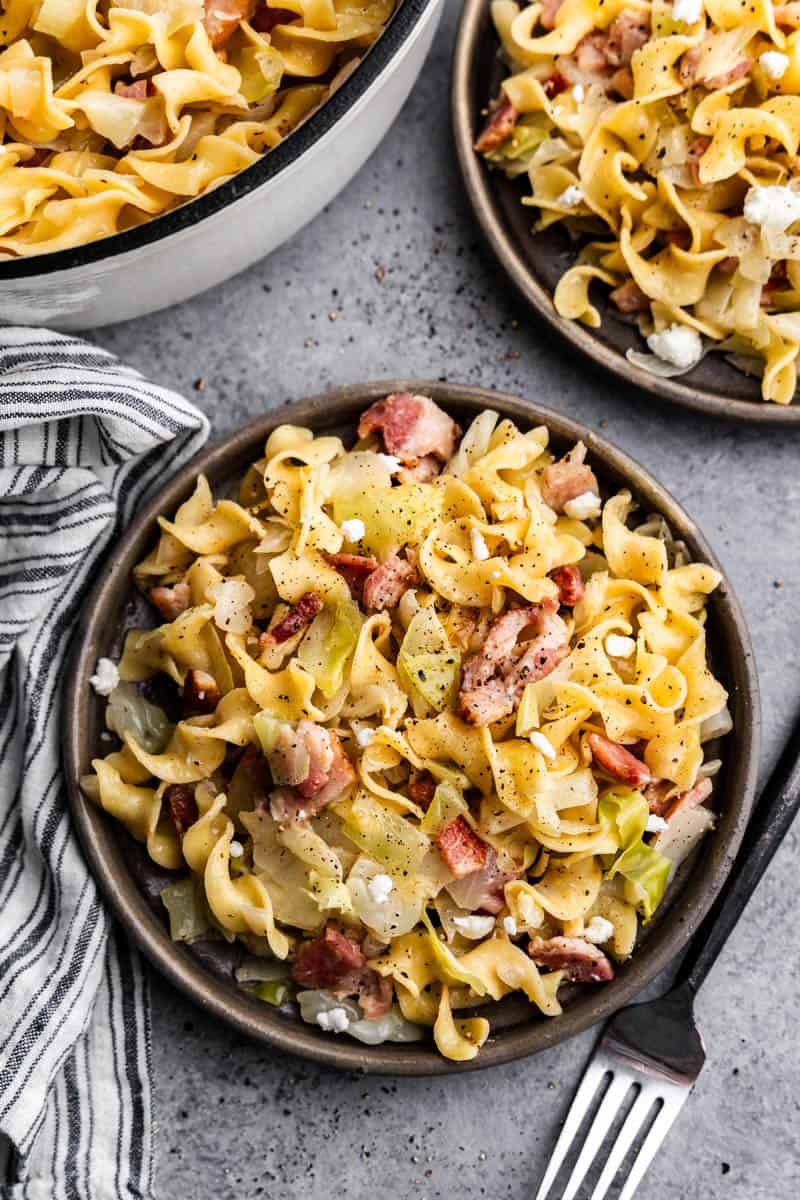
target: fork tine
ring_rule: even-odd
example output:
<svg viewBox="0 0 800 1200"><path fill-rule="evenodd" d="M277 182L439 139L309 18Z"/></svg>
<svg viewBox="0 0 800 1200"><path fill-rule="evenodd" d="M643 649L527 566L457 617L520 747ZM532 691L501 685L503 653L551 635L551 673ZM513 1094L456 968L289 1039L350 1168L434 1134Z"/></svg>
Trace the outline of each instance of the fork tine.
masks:
<svg viewBox="0 0 800 1200"><path fill-rule="evenodd" d="M580 1126L594 1096L601 1082L610 1070L603 1060L596 1060L589 1063L565 1120L562 1130L537 1193L535 1200L545 1200L556 1177L568 1150Z"/></svg>
<svg viewBox="0 0 800 1200"><path fill-rule="evenodd" d="M658 1098L649 1087L644 1087L638 1094L612 1147L597 1183L592 1193L591 1200L603 1200L649 1111Z"/></svg>
<svg viewBox="0 0 800 1200"><path fill-rule="evenodd" d="M665 1095L662 1107L649 1130L620 1195L619 1200L630 1200L637 1188L656 1152L663 1141L682 1106L688 1092L681 1089L674 1089L679 1094Z"/></svg>
<svg viewBox="0 0 800 1200"><path fill-rule="evenodd" d="M618 1073L613 1076L588 1132L563 1194L560 1200L573 1200L592 1162L598 1155L615 1116L618 1112L621 1104L634 1082L630 1076L625 1073Z"/></svg>

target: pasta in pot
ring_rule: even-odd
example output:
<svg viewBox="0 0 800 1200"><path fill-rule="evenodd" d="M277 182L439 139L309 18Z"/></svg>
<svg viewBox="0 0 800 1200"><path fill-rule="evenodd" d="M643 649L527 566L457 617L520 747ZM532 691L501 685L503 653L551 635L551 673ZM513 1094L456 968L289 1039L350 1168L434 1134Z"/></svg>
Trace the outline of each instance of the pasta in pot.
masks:
<svg viewBox="0 0 800 1200"><path fill-rule="evenodd" d="M627 351L634 364L664 377L685 374L710 350L722 350L736 367L761 378L762 399L788 405L795 395L800 344L800 239L791 231L800 216L796 155L800 120L800 22L793 4L756 3L745 7L736 0L550 0L521 6L512 0L493 0L492 14L510 72L475 145L491 165L512 177L527 175L532 191L521 202L538 210L537 231L562 222L582 242L575 264L558 280L553 299L558 314L596 328L602 319L589 294L593 283L609 288L616 308L636 321L650 352Z"/></svg>
<svg viewBox="0 0 800 1200"><path fill-rule="evenodd" d="M242 985L269 1004L298 998L303 1019L371 1043L418 1038L427 1025L442 1055L460 1061L475 1057L490 1030L485 1016L460 1017L460 1010L520 991L541 1014L557 1018L562 983L602 984L634 950L639 923L650 920L678 863L715 823L708 802L718 761L704 763L703 742L730 729L725 691L710 671L706 651L706 602L721 580L713 568L690 561L661 518L637 519L630 492L603 497L582 443L556 460L545 427L524 431L486 411L464 432L428 397L399 393L377 402L362 416L356 446L291 425L276 428L242 482L238 499L216 499L204 477L173 516L160 518L159 542L134 572L161 619L156 629L128 631L118 668L103 662L93 680L109 697L107 722L121 743L81 781L86 794L122 823L160 866L185 872L162 892L174 938L237 938L251 956L239 973Z"/></svg>
<svg viewBox="0 0 800 1200"><path fill-rule="evenodd" d="M382 31L395 6L395 0L280 0L280 6L268 0L120 0L8 0L0 17L0 109L3 136L0 145L0 257L35 255L81 245L139 224L213 188L273 149L335 90Z"/></svg>

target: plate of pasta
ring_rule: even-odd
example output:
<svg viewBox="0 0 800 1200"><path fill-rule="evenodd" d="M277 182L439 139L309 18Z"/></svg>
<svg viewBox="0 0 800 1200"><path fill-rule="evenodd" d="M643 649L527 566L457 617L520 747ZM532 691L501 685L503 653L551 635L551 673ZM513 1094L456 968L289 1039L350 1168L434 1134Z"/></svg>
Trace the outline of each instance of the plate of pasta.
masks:
<svg viewBox="0 0 800 1200"><path fill-rule="evenodd" d="M506 1061L566 1038L630 1000L677 953L713 900L735 854L752 803L758 742L757 687L747 633L736 601L702 537L672 498L639 467L588 429L528 402L481 389L403 381L348 388L268 414L197 459L160 492L123 537L85 611L67 694L66 763L74 817L98 882L132 937L170 979L218 1015L268 1043L348 1069L434 1074Z"/></svg>
<svg viewBox="0 0 800 1200"><path fill-rule="evenodd" d="M539 314L594 361L655 395L706 411L760 421L799 421L796 362L800 345L800 275L792 230L800 215L800 186L795 167L796 114L800 113L800 85L793 60L797 41L794 6L744 5L726 0L554 0L528 4L507 0L468 0L464 7L455 51L452 93L454 135L466 190L489 244L519 291Z"/></svg>

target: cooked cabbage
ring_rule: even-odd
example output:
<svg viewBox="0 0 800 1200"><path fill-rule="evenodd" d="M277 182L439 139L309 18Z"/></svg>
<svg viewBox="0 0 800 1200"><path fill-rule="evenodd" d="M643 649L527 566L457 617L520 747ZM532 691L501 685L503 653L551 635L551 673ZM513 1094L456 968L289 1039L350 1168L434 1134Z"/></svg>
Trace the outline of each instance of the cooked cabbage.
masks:
<svg viewBox="0 0 800 1200"><path fill-rule="evenodd" d="M165 749L173 730L173 726L161 708L147 700L134 683L124 682L118 684L110 694L106 711L106 726L124 740L124 734L132 734L138 744L150 754L159 754Z"/></svg>

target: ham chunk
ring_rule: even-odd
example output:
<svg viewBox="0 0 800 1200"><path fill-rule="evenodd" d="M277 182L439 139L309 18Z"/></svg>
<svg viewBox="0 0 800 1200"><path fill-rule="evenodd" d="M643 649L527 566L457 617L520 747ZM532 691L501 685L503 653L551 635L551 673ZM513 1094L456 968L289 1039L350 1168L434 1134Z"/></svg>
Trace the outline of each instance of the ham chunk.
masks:
<svg viewBox="0 0 800 1200"><path fill-rule="evenodd" d="M288 9L267 7L265 4L258 7L250 20L252 27L262 33L270 33L278 25L287 24L298 19L299 14Z"/></svg>
<svg viewBox="0 0 800 1200"><path fill-rule="evenodd" d="M578 44L575 51L575 57L578 69L583 72L594 74L600 74L606 71L608 64L605 52L606 40L606 34L592 33L585 36Z"/></svg>
<svg viewBox="0 0 800 1200"><path fill-rule="evenodd" d="M269 793L269 804L272 817L280 824L306 820L318 813L330 803L342 796L355 783L355 771L336 734L303 718L295 730L287 723L281 730L273 748L267 758L271 770L281 778L295 780L290 784L283 784Z"/></svg>
<svg viewBox="0 0 800 1200"><path fill-rule="evenodd" d="M214 712L221 697L219 688L213 675L203 670L194 669L188 671L184 682L183 695L183 715L189 717L209 714Z"/></svg>
<svg viewBox="0 0 800 1200"><path fill-rule="evenodd" d="M271 630L261 636L261 643L264 647L285 642L307 626L322 609L324 600L315 592L311 591L304 594L297 603L290 608Z"/></svg>
<svg viewBox="0 0 800 1200"><path fill-rule="evenodd" d="M358 429L359 438L364 438L374 432L380 432L387 453L398 458L406 465L412 465L431 454L445 462L453 455L459 430L455 422L427 396L397 393L373 404L361 417Z"/></svg>
<svg viewBox="0 0 800 1200"><path fill-rule="evenodd" d="M163 797L163 801L166 806L175 829L179 836L183 835L189 827L197 821L199 815L194 793L195 791L194 785L186 784L172 784L166 788Z"/></svg>
<svg viewBox="0 0 800 1200"><path fill-rule="evenodd" d="M240 24L242 20L248 17L250 10L250 0L205 0L203 23L211 44L214 49L221 47L228 41Z"/></svg>
<svg viewBox="0 0 800 1200"><path fill-rule="evenodd" d="M339 997L356 996L366 1018L373 1020L383 1016L391 1008L392 994L391 981L384 978L367 965L366 956L359 945L329 924L320 938L304 942L300 947L292 967L292 979L305 988L329 990Z"/></svg>
<svg viewBox="0 0 800 1200"><path fill-rule="evenodd" d="M566 607L573 607L581 601L584 595L585 588L580 569L575 565L566 565L551 572L550 577L556 584L559 589L559 603Z"/></svg>
<svg viewBox="0 0 800 1200"><path fill-rule="evenodd" d="M608 982L614 977L612 964L606 955L594 945L581 938L555 937L546 940L536 936L529 941L529 954L538 966L544 966L554 970L565 970L567 980L575 982Z"/></svg>
<svg viewBox="0 0 800 1200"><path fill-rule="evenodd" d="M115 81L114 90L114 94L122 97L143 100L148 97L156 95L156 89L151 79L140 79L130 83L126 83L122 80Z"/></svg>
<svg viewBox="0 0 800 1200"><path fill-rule="evenodd" d="M458 701L462 717L470 724L487 725L510 714L518 704L526 685L550 674L569 653L568 632L563 620L557 614L557 604L550 599L540 604L513 610L497 618L492 624L482 649L465 664ZM519 644L520 635L528 629L533 629L534 638Z"/></svg>
<svg viewBox="0 0 800 1200"><path fill-rule="evenodd" d="M547 466L542 475L542 496L546 504L558 513L563 513L566 504L588 492L599 496L599 485L593 470L585 463L586 446L580 441L564 458Z"/></svg>
<svg viewBox="0 0 800 1200"><path fill-rule="evenodd" d="M171 622L188 610L191 605L191 590L188 583L181 581L170 587L158 586L151 589L148 597L150 601L157 609L164 621Z"/></svg>
<svg viewBox="0 0 800 1200"><path fill-rule="evenodd" d="M588 736L588 742L594 761L609 775L635 788L643 788L652 781L652 775L646 764L623 746L599 734L593 733Z"/></svg>
<svg viewBox="0 0 800 1200"><path fill-rule="evenodd" d="M490 114L479 136L474 144L474 149L481 154L495 149L510 137L516 125L519 114L513 104L504 97L499 99L497 106Z"/></svg>
<svg viewBox="0 0 800 1200"><path fill-rule="evenodd" d="M397 555L393 555L373 571L365 580L363 591L363 603L366 610L379 611L395 608L406 591L418 581L417 571L411 564Z"/></svg>
<svg viewBox="0 0 800 1200"><path fill-rule="evenodd" d="M628 280L610 293L610 298L621 313L640 313L648 311L650 306L650 300L632 278Z"/></svg>
<svg viewBox="0 0 800 1200"><path fill-rule="evenodd" d="M631 63L632 55L650 39L650 20L649 15L624 8L613 20L607 32L605 51L605 56L609 65L615 67L627 67Z"/></svg>
<svg viewBox="0 0 800 1200"><path fill-rule="evenodd" d="M472 830L463 817L459 816L441 828L436 837L436 845L443 862L457 879L482 869L486 861L487 846Z"/></svg>

